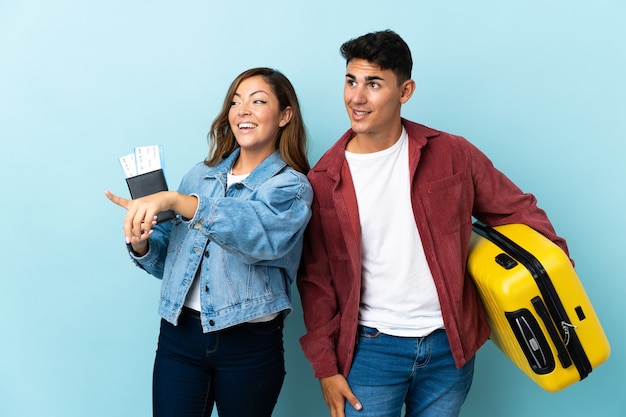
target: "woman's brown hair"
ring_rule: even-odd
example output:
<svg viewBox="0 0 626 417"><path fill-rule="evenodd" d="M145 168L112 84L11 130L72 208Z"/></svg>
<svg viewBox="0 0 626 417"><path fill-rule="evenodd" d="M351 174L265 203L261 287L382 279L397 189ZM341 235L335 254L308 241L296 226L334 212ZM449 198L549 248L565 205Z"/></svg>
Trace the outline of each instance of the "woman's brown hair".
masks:
<svg viewBox="0 0 626 417"><path fill-rule="evenodd" d="M285 162L294 169L305 174L309 171L310 167L307 156L307 135L296 93L291 83L281 72L270 68L261 67L247 70L242 73L231 83L223 103L222 109L211 125L211 129L208 135L210 146L210 153L204 164L214 166L221 160L229 155L239 146L231 129L228 116L232 101L238 87L243 80L256 76L261 76L267 82L278 99L281 111L290 106L293 113L290 122L279 130L276 142L276 146Z"/></svg>

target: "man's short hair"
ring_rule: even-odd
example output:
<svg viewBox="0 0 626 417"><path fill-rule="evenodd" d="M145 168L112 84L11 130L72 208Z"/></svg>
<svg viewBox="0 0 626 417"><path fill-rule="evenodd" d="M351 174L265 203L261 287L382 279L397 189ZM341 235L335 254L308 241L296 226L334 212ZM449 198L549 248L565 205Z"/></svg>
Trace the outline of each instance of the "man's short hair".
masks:
<svg viewBox="0 0 626 417"><path fill-rule="evenodd" d="M353 59L363 59L369 62L377 65L383 70L390 70L396 75L399 84L411 78L412 64L412 59L410 49L404 40L396 33L390 30L383 30L385 31L372 32L346 42L340 48L341 55L346 59L346 65Z"/></svg>

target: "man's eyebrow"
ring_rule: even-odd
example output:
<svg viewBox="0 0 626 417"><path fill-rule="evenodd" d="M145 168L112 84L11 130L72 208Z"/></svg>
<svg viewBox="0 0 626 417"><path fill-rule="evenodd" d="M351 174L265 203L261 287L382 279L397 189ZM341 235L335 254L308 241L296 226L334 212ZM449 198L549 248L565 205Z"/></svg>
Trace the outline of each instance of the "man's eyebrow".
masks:
<svg viewBox="0 0 626 417"><path fill-rule="evenodd" d="M372 76L366 76L365 79L367 81L372 81L381 80L385 81L383 80L385 79L379 76L374 75ZM345 78L349 78L355 80L356 78L357 77L349 73L347 73Z"/></svg>

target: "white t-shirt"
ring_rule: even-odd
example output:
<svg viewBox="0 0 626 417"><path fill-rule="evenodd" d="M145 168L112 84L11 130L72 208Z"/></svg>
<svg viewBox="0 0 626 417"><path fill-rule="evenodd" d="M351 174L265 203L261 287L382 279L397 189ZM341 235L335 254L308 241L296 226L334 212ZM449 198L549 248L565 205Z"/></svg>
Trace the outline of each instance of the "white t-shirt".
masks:
<svg viewBox="0 0 626 417"><path fill-rule="evenodd" d="M201 312L200 287L200 281L199 272L202 267L202 263L200 263L194 279L186 297L184 304L187 307ZM243 181L249 174L235 175L228 173L227 178L227 187L229 187L233 184ZM280 313L275 313L255 319L249 321L249 323L270 321Z"/></svg>
<svg viewBox="0 0 626 417"><path fill-rule="evenodd" d="M414 219L410 194L410 182L408 148L408 136L404 128L401 137L392 147L379 152L364 154L357 154L346 151L346 156L352 176L358 202L362 241L362 285L359 324L376 328L386 334L405 337L422 337L444 326L438 296Z"/></svg>

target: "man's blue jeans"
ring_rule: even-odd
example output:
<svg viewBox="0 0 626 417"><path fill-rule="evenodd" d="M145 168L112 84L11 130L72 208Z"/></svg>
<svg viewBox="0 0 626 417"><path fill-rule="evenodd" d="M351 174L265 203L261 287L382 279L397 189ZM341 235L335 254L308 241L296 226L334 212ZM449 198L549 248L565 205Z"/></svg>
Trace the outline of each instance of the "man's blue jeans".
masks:
<svg viewBox="0 0 626 417"><path fill-rule="evenodd" d="M220 417L270 417L280 392L285 374L283 344L283 315L269 322L261 323L246 323L212 333L203 333L199 313L185 307L176 327L162 319L153 377L153 416L158 417L191 417L210 416L215 403Z"/></svg>
<svg viewBox="0 0 626 417"><path fill-rule="evenodd" d="M397 337L384 334L373 328L360 326L354 358L348 378L348 382L352 390L363 406L361 411L355 411L347 401L345 417L399 417L403 406L406 406L406 417L457 417L469 391L473 377L474 365L474 357L462 369L457 369L451 352L447 336L445 330L438 330L427 336L418 338Z"/></svg>

